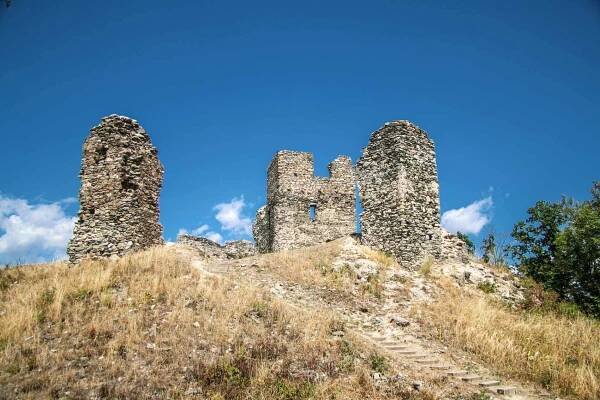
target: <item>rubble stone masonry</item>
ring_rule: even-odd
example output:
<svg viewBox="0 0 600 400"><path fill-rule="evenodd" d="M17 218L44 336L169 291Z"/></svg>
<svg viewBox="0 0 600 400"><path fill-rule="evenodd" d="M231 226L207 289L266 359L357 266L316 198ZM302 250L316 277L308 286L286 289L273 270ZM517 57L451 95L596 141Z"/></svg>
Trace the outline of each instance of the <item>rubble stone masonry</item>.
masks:
<svg viewBox="0 0 600 400"><path fill-rule="evenodd" d="M353 166L349 157L340 156L329 164L329 178L314 177L313 155L306 152L280 151L275 155L268 169L267 204L258 210L253 229L254 238L259 251L263 253L303 247L332 240L355 232L355 179Z"/></svg>
<svg viewBox="0 0 600 400"><path fill-rule="evenodd" d="M164 171L157 155L157 151L145 130L134 120L124 116L111 115L103 118L101 123L92 129L83 146L83 157L80 175L81 185L79 196L80 208L72 239L69 243L67 251L71 262L77 262L86 257L96 258L101 257L120 256L126 253L140 250L163 243L162 234L163 230L159 220L159 197Z"/></svg>
<svg viewBox="0 0 600 400"><path fill-rule="evenodd" d="M440 259L442 241L440 225L440 209L438 179L434 144L428 137L427 133L408 121L393 121L386 124L372 134L369 142L357 164L357 173L363 210L361 216L361 232L364 243L373 247L393 254L399 262L409 268L415 268L428 256Z"/></svg>
<svg viewBox="0 0 600 400"><path fill-rule="evenodd" d="M194 250L196 254L207 259L219 259L223 260L230 259L238 259L252 256L257 254L255 245L251 242L244 240L229 241L222 245L207 238L186 234L180 234L177 238L177 245L186 247Z"/></svg>

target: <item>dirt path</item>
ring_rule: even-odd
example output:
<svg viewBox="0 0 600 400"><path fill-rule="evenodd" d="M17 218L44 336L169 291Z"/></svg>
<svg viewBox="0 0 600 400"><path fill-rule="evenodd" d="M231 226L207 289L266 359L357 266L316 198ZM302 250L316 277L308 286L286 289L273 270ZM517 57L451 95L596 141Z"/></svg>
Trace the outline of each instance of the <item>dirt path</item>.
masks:
<svg viewBox="0 0 600 400"><path fill-rule="evenodd" d="M409 370L423 377L424 382L435 382L450 389L467 387L472 391L485 392L491 398L508 399L552 399L556 397L529 385L505 379L494 374L466 354L450 350L442 344L429 338L418 323L411 318L411 308L417 302L422 301L429 289L426 281L416 273L409 273L409 279L398 281L398 276L390 271L382 282L383 291L380 300L352 302L335 295L325 287L311 287L287 281L261 266L259 259L253 258L230 261L205 261L190 254L194 266L204 273L228 277L260 288L291 305L316 312L325 309L335 311L353 332L372 344L379 352L388 356L399 370ZM343 263L351 260L355 261L364 256L349 242L344 242L337 261ZM423 383L415 381L414 386L419 387ZM407 281L411 286L407 292Z"/></svg>

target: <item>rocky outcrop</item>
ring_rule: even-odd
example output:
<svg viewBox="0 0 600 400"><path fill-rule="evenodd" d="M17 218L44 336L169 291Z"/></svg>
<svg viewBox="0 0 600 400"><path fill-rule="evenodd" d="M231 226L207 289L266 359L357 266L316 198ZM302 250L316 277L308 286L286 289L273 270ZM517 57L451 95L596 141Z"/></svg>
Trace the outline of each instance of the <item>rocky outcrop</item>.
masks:
<svg viewBox="0 0 600 400"><path fill-rule="evenodd" d="M440 259L442 242L440 224L440 211L438 179L434 145L425 131L407 121L393 121L386 124L372 134L369 142L357 164L357 172L363 211L361 215L361 232L364 243L370 246L393 254L400 263L408 268L415 268L428 256Z"/></svg>
<svg viewBox="0 0 600 400"><path fill-rule="evenodd" d="M124 116L111 115L103 118L100 124L92 129L83 146L83 157L80 175L81 185L79 196L80 208L72 239L69 243L67 251L71 262L77 262L86 257L96 258L101 257L120 256L128 252L137 251L163 243L162 234L163 230L159 220L159 196L162 185L164 171L148 133L134 120Z"/></svg>

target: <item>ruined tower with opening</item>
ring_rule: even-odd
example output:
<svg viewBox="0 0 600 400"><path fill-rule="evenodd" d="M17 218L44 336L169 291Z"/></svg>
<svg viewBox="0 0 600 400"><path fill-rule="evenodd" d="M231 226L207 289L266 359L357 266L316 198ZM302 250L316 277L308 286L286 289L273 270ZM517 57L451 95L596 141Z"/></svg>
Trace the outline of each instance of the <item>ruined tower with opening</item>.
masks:
<svg viewBox="0 0 600 400"><path fill-rule="evenodd" d="M308 246L355 233L355 180L353 166L349 157L340 156L329 164L329 178L314 177L313 154L304 152L280 151L275 156L268 167L267 204L258 210L253 231L258 250L262 253Z"/></svg>
<svg viewBox="0 0 600 400"><path fill-rule="evenodd" d="M80 208L72 239L69 243L67 251L71 262L77 262L86 257L107 257L139 250L163 243L158 204L163 177L163 168L157 156L157 152L145 130L134 120L122 116L113 115L103 118L101 124L93 128L83 146L83 157L80 175L81 185L79 196Z"/></svg>
<svg viewBox="0 0 600 400"><path fill-rule="evenodd" d="M439 258L441 254L440 208L438 179L434 145L425 131L407 121L393 121L386 124L372 134L369 142L357 164L357 172L363 211L361 215L361 230L364 243L375 248L392 253L406 267L415 267L428 256Z"/></svg>

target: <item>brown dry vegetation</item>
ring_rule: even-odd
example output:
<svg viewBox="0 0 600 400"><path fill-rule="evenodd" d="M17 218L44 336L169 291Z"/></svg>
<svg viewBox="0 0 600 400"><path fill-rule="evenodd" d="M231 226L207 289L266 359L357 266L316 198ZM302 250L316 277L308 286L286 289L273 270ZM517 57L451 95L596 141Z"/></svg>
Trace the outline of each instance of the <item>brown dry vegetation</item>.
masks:
<svg viewBox="0 0 600 400"><path fill-rule="evenodd" d="M590 400L600 398L600 322L581 316L570 318L552 313L537 313L511 310L489 296L463 291L442 280L442 294L434 303L422 306L420 315L424 324L430 328L438 338L451 345L475 354L489 365L505 375L537 382L554 392Z"/></svg>
<svg viewBox="0 0 600 400"><path fill-rule="evenodd" d="M333 289L337 289L345 286L344 281L348 278L342 273L334 273L331 266L336 257L340 254L341 248L341 240L336 240L321 245L267 254L260 256L260 266L266 268L275 275L289 281L309 286L325 286Z"/></svg>
<svg viewBox="0 0 600 400"><path fill-rule="evenodd" d="M114 261L92 261L73 268L61 263L0 271L0 398L124 398L293 399L371 399L433 397L426 392L416 393L392 385L385 391L375 389L371 373L375 356L368 346L347 332L343 339L330 334L345 327L326 311L318 315L291 308L260 291L223 278L202 276L171 249L157 248ZM327 262L332 255L310 255L307 263Z"/></svg>
<svg viewBox="0 0 600 400"><path fill-rule="evenodd" d="M383 272L397 264L393 257L383 252L371 249L365 246L357 246L365 257L375 262L379 265L378 273L371 276L367 282L359 282L352 267L348 265L333 269L334 260L340 255L344 238L329 242L309 247L262 255L260 256L259 265L283 280L314 288L324 288L336 293L347 300L357 295L370 298L380 298L382 293L381 281Z"/></svg>

